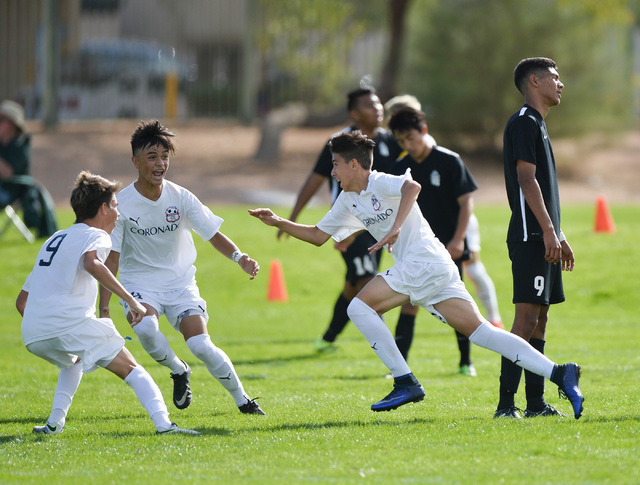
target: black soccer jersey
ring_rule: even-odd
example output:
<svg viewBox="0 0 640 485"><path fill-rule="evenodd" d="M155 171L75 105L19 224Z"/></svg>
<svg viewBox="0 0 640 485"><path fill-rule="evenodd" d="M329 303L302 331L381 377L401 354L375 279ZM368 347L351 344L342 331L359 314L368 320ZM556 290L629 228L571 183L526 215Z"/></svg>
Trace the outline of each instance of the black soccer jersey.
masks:
<svg viewBox="0 0 640 485"><path fill-rule="evenodd" d="M446 245L453 238L457 226L460 207L457 199L461 196L476 190L478 187L472 175L458 154L443 147L434 146L427 158L420 163L416 162L409 154L394 163L392 173L398 175L404 174L407 168L411 168L412 178L422 186L417 201L423 215L440 241Z"/></svg>
<svg viewBox="0 0 640 485"><path fill-rule="evenodd" d="M543 241L543 233L540 225L525 199L517 180L516 161L521 160L536 165L536 179L540 187L545 206L558 236L560 232L560 204L556 169L554 156L544 120L539 112L526 104L518 112L511 116L506 126L503 140L504 146L503 150L505 181L508 200L512 212L507 235L507 242Z"/></svg>
<svg viewBox="0 0 640 485"><path fill-rule="evenodd" d="M393 163L402 151L397 142L390 131L379 127L376 135L373 140L376 144L373 156L373 169L381 172L390 173ZM313 171L318 174L330 179L331 198L334 202L341 190L340 186L331 176L331 172L333 167L332 160L332 156L328 142L320 154ZM333 135L334 136L340 133L352 131L358 129L355 127L348 127L343 130Z"/></svg>

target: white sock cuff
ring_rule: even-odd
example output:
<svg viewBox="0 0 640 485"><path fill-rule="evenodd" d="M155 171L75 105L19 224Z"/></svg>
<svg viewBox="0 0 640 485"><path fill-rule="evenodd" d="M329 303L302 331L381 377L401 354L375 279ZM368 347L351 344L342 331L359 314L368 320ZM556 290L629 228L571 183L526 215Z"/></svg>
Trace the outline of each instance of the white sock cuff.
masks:
<svg viewBox="0 0 640 485"><path fill-rule="evenodd" d="M131 386L131 382L141 375L140 374L140 373L147 374L147 371L139 364L137 364L129 373L124 379L125 383L126 383L130 386Z"/></svg>
<svg viewBox="0 0 640 485"><path fill-rule="evenodd" d="M499 332L501 331L487 322L483 322L469 337L469 340L473 343L484 348L490 348L489 343L491 340L494 332Z"/></svg>
<svg viewBox="0 0 640 485"><path fill-rule="evenodd" d="M487 275L488 275L486 268L482 262L483 261L476 261L476 262L464 265L464 268L470 278L475 281L480 279Z"/></svg>
<svg viewBox="0 0 640 485"><path fill-rule="evenodd" d="M355 296L349 304L347 310L348 315L351 320L354 321L354 315L357 319L358 316L374 315L378 318L378 315L376 311L361 300Z"/></svg>
<svg viewBox="0 0 640 485"><path fill-rule="evenodd" d="M189 338L185 342L187 346L192 353L197 356L208 346L207 342L213 345L208 334L201 334Z"/></svg>
<svg viewBox="0 0 640 485"><path fill-rule="evenodd" d="M148 315L144 317L139 323L132 327L135 333L139 336L148 336L150 337L156 334L159 330L159 323L157 315Z"/></svg>

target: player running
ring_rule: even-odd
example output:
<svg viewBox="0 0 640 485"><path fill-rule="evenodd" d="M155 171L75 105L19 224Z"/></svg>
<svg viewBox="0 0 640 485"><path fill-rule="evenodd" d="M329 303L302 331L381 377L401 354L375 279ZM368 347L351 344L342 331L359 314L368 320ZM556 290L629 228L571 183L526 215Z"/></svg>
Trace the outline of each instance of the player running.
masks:
<svg viewBox="0 0 640 485"><path fill-rule="evenodd" d="M493 326L483 317L461 280L457 269L445 247L436 239L416 202L421 186L411 179L410 170L400 177L371 171L372 154L374 142L358 131L336 135L331 142L333 161L332 176L339 182L343 190L331 209L316 226L298 224L277 216L269 209L249 210L250 215L299 239L321 247L331 236L339 241L357 232L367 230L378 240L370 249L371 254L386 246L396 265L377 276L362 289L348 306L349 316L394 377L394 388L386 397L370 406L373 411L387 411L424 398L425 392L399 351L392 335L380 315L408 302L421 306L438 318L469 337L474 344L497 352L523 368L552 380L571 402L576 420L581 416L584 399L579 387L580 367L573 363L557 365L532 347L522 338Z"/></svg>
<svg viewBox="0 0 640 485"><path fill-rule="evenodd" d="M235 243L219 230L223 220L215 215L188 190L165 179L175 149L172 139L175 135L156 120L140 122L131 137L132 161L138 172L137 180L123 189L119 196L119 208L121 215L111 236L113 247L105 264L115 275L120 269L120 279L125 287L148 311L134 330L144 349L159 363L169 368L174 382L173 403L179 410L190 406L192 398L190 383L191 370L188 364L176 356L164 334L159 329L158 317L164 313L174 329L182 334L189 349L203 363L214 378L229 392L241 413L265 415L255 400L248 397L231 361L225 352L213 344L207 330L208 315L205 300L201 298L195 278L196 269L194 265L197 256L191 230L195 232L223 255L239 265L253 280L259 271L258 263L239 250ZM106 288L101 288L100 301L100 314L108 317L111 292ZM130 304L122 299L125 315L131 320Z"/></svg>

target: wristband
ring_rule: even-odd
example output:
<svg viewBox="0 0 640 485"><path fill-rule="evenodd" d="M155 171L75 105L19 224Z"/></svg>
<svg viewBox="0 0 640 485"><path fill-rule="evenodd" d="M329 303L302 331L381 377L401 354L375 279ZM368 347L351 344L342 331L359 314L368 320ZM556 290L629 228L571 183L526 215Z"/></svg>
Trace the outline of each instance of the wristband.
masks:
<svg viewBox="0 0 640 485"><path fill-rule="evenodd" d="M234 251L231 257L232 261L239 264L240 259L246 254L238 250L237 250L235 251Z"/></svg>
<svg viewBox="0 0 640 485"><path fill-rule="evenodd" d="M558 237L560 243L561 242L566 241L566 237L562 231L560 231L560 233Z"/></svg>

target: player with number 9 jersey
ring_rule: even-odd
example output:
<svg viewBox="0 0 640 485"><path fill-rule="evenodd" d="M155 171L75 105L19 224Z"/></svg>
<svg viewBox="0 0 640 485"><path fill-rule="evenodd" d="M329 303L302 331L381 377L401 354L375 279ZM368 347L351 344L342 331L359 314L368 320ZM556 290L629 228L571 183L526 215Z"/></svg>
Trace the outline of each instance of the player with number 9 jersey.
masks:
<svg viewBox="0 0 640 485"><path fill-rule="evenodd" d="M23 287L30 294L29 305L26 306L21 328L25 346L35 341L51 338L70 332L76 327L84 325L87 318L95 318L98 283L84 268L82 263L85 253L95 250L99 259L105 260L111 248L110 236L103 230L79 222L66 229L58 231L45 242L39 252L34 266Z"/></svg>

